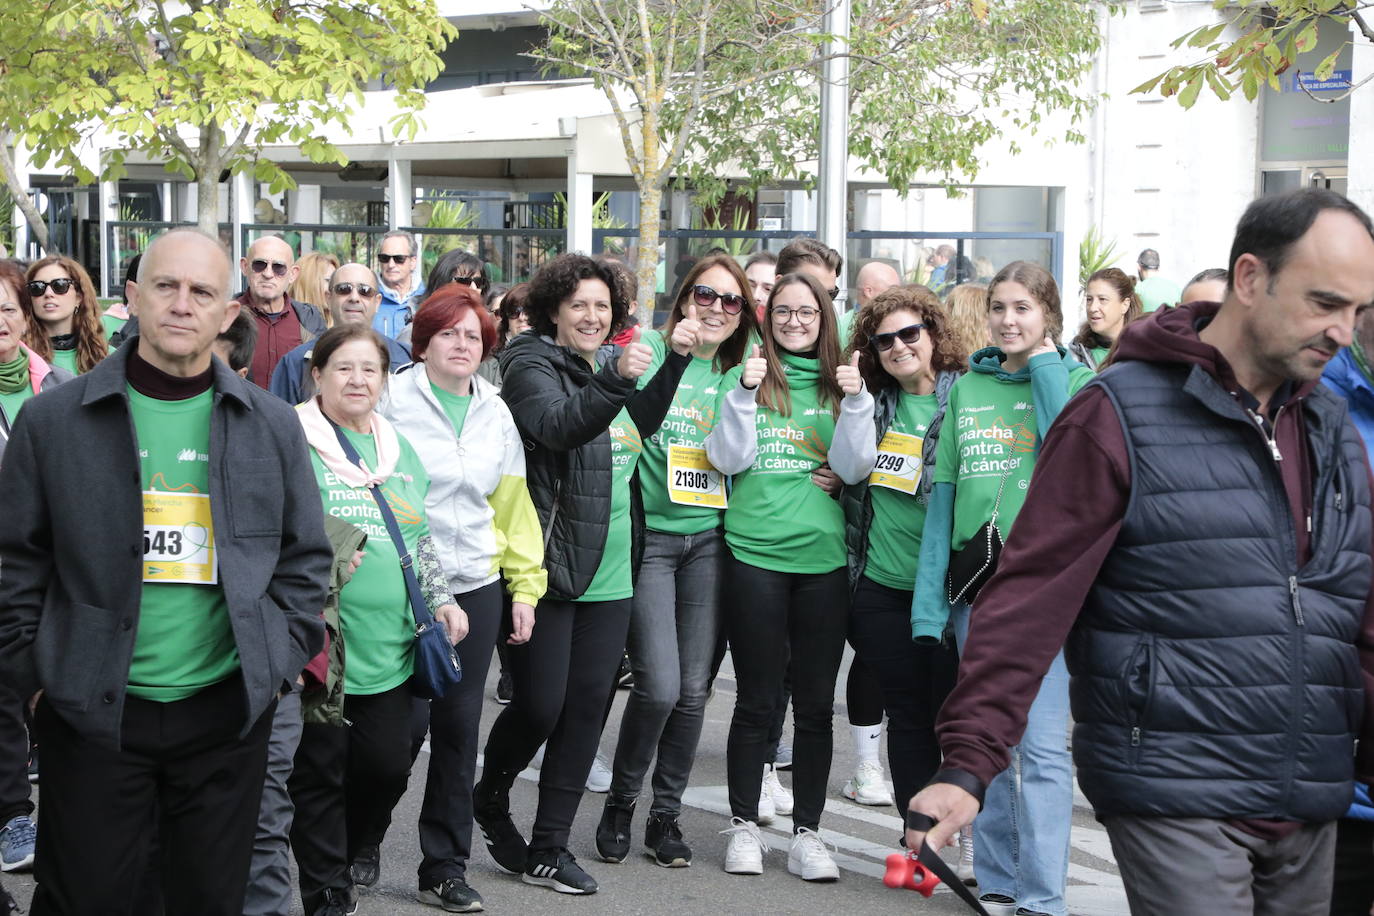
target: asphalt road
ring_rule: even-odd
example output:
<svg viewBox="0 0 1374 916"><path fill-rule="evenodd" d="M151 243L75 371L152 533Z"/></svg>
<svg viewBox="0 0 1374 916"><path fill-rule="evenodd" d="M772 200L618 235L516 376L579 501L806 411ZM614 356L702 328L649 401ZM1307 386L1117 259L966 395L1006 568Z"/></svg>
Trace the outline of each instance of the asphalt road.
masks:
<svg viewBox="0 0 1374 916"><path fill-rule="evenodd" d="M600 884L599 894L572 898L526 884L495 869L475 831L475 851L468 869L468 882L484 896L487 912L533 914L728 914L902 913L957 914L968 910L943 886L929 901L912 892L887 889L881 882L884 857L895 850L902 823L895 808L861 807L838 794L855 763L843 702L845 671L840 674L835 723L835 757L822 831L842 871L836 884L808 884L786 871L790 821L782 817L764 831L770 846L763 876L732 876L721 871L726 839L718 833L728 825L724 746L734 699L729 658L710 704L681 823L695 856L690 869L664 869L640 854L644 812L636 817L634 852L624 864L608 865L597 860L592 839L605 796L585 795L572 835L572 852ZM434 914L442 911L417 903L415 869L420 859L416 824L423 787L423 771L420 767L397 811L383 851L380 882L363 893L359 913L371 916ZM1076 796L1068 896L1070 912L1079 916L1126 916L1128 910L1106 836L1080 795ZM536 799L537 771L526 770L512 792L512 808L517 825L528 831ZM26 908L34 886L30 874L5 874L5 884ZM626 691L621 691L601 746L608 759L613 749ZM494 664L482 721L489 724L499 708L490 697L496 674Z"/></svg>

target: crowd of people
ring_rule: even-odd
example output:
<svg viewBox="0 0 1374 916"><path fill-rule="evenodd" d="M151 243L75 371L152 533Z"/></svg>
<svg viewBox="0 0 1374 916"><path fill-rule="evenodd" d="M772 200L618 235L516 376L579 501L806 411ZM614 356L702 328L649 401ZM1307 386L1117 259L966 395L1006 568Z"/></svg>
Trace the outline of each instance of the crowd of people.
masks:
<svg viewBox="0 0 1374 916"><path fill-rule="evenodd" d="M836 684L847 642L855 653L844 688L857 762L842 795L909 812L902 846L958 846L957 876L1000 916L1065 916L1075 776L1107 829L1133 913L1374 913L1374 593L1369 452L1374 450L1374 227L1359 208L1331 192L1304 191L1256 200L1239 221L1229 263L1169 289L1153 249L1141 253L1136 276L1108 267L1086 279L1082 325L1067 340L1061 289L1043 265L1017 260L970 284L953 250L932 255L929 285L909 284L882 260L855 272L856 309L837 315L841 255L811 238L740 260L716 251L686 269L660 328L637 310L634 277L618 260L566 253L507 290L467 251L446 252L420 283L416 239L388 232L374 268L294 251L282 237L257 238L234 271L219 242L186 228L159 235L130 268L123 305L102 310L82 265L62 256L0 267L0 711L0 867L35 871L34 914L277 914L350 915L379 876L384 838L427 739L416 896L450 913L484 908L467 875L475 826L499 869L567 895L599 890L569 845L619 681L630 680L593 845L602 862L623 863L637 842L665 869L694 864L680 818L713 682L729 651L737 688L728 734L725 873L762 874L768 847L759 826L791 816L787 870L806 881L837 881L840 870L819 832L832 770ZM534 823L517 824L509 800L516 775L541 760ZM436 686L427 664L436 634L460 681ZM481 712L494 651L502 709L483 733ZM41 779L42 823L35 819L29 779Z"/></svg>

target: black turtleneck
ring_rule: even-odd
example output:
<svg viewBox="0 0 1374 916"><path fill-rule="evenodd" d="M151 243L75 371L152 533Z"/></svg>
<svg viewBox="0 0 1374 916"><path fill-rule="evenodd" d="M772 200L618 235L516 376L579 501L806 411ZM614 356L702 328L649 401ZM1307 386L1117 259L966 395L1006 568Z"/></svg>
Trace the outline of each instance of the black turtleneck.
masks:
<svg viewBox="0 0 1374 916"><path fill-rule="evenodd" d="M186 378L171 375L159 369L142 358L135 345L130 351L127 363L127 380L136 391L145 396L161 400L184 400L203 393L213 385L213 365L197 376Z"/></svg>

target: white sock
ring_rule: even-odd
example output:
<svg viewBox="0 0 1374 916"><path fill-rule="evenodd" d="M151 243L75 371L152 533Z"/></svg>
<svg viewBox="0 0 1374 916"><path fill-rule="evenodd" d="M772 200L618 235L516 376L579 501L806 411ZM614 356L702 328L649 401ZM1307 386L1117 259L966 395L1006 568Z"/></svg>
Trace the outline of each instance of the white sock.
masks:
<svg viewBox="0 0 1374 916"><path fill-rule="evenodd" d="M860 763L870 763L880 766L880 749L883 726L882 721L875 725L851 725L851 729L855 750Z"/></svg>

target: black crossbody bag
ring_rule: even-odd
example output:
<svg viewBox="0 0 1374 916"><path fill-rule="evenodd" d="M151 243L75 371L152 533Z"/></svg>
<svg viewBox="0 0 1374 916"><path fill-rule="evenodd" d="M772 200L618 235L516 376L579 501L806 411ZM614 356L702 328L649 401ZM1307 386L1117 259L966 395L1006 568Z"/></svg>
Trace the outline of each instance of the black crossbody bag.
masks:
<svg viewBox="0 0 1374 916"><path fill-rule="evenodd" d="M982 525L961 550L951 552L947 574L947 592L950 605L954 606L961 601L973 605L982 589L996 571L1004 541L997 523L1003 493L1012 468L1009 462L1000 482L991 519ZM1033 407L1022 416L1021 425L1032 415ZM1009 448L1004 450L1004 459L1009 459Z"/></svg>

